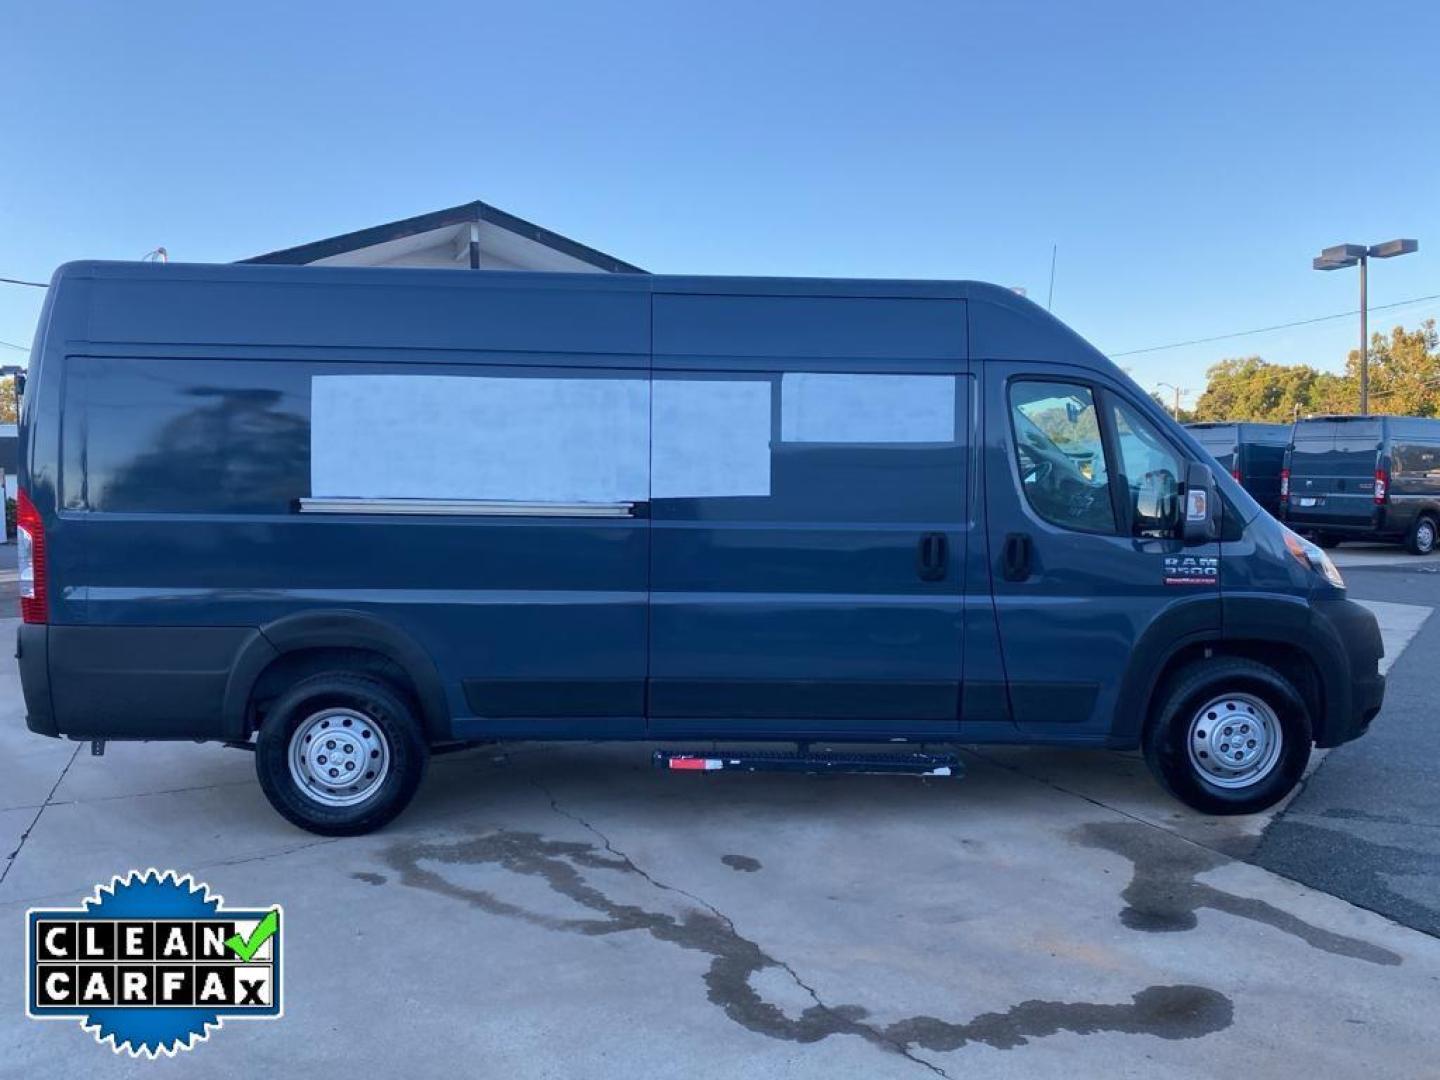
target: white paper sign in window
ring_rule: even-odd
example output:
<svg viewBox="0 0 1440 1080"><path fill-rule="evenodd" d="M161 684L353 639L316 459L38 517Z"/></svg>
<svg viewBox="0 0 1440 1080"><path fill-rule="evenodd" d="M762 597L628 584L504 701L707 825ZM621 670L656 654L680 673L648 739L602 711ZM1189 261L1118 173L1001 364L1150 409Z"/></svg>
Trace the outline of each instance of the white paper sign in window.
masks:
<svg viewBox="0 0 1440 1080"><path fill-rule="evenodd" d="M399 498L576 503L642 501L649 497L649 385L646 379L564 378L409 375L313 376L311 415L311 492L314 497Z"/></svg>
<svg viewBox="0 0 1440 1080"><path fill-rule="evenodd" d="M657 380L654 386L652 493L653 498L766 496L770 495L772 409L770 381L726 381L697 379L693 380Z"/></svg>
<svg viewBox="0 0 1440 1080"><path fill-rule="evenodd" d="M950 443L956 439L956 380L954 376L792 373L782 377L781 439L789 443Z"/></svg>

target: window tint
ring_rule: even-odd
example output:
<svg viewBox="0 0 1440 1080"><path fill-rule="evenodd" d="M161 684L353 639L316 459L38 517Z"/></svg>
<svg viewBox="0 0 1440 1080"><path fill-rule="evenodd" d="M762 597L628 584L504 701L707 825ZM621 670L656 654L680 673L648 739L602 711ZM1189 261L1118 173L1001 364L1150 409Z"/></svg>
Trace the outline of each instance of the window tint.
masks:
<svg viewBox="0 0 1440 1080"><path fill-rule="evenodd" d="M1114 429L1120 458L1118 470L1124 482L1132 535L1149 537L1174 535L1179 524L1181 460L1150 423L1124 403L1112 399Z"/></svg>
<svg viewBox="0 0 1440 1080"><path fill-rule="evenodd" d="M66 509L132 512L285 513L293 499L308 493L310 464L308 407L310 371L299 365L261 361L142 360L86 357L72 359L66 372L62 436L62 499Z"/></svg>
<svg viewBox="0 0 1440 1080"><path fill-rule="evenodd" d="M1012 419L1023 492L1035 512L1048 521L1069 528L1095 532L1116 532L1105 459L1092 390L1077 384L1017 380L1010 388Z"/></svg>

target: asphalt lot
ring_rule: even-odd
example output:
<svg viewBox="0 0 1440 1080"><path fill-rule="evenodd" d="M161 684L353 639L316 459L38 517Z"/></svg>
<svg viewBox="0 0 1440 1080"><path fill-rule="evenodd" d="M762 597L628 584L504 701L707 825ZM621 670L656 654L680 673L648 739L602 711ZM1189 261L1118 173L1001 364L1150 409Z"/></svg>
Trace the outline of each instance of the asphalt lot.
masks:
<svg viewBox="0 0 1440 1080"><path fill-rule="evenodd" d="M18 849L0 880L0 979L0 1077L312 1075L637 1076L1195 1076L1411 1077L1432 1074L1440 1047L1433 1008L1440 992L1440 941L1433 937L1440 849L1435 837L1431 671L1440 641L1440 577L1402 555L1340 549L1346 572L1356 598L1377 602L1391 656L1391 696L1371 735L1325 756L1284 812L1241 819L1205 819L1166 799L1135 755L1007 750L969 751L964 781L864 776L673 776L652 772L645 747L573 745L480 749L436 759L418 800L394 826L374 837L331 841L294 830L267 807L245 753L191 744L111 745L105 757L26 733L13 664L0 668L0 748L10 765L0 793L0 853ZM148 865L192 872L234 904L286 906L286 1017L275 1023L230 1024L180 1059L151 1062L112 1056L70 1022L39 1023L23 1018L22 917L30 904L74 904L114 873Z"/></svg>
<svg viewBox="0 0 1440 1080"><path fill-rule="evenodd" d="M1283 814L1267 831L1253 858L1261 865L1430 933L1440 936L1440 781L1437 777L1437 754L1440 750L1440 707L1436 663L1440 656L1440 618L1430 618L1420 627L1400 661L1389 671L1385 706L1371 733L1327 756ZM1354 596L1370 600L1440 608L1440 558L1397 557L1386 550L1346 544L1334 552Z"/></svg>

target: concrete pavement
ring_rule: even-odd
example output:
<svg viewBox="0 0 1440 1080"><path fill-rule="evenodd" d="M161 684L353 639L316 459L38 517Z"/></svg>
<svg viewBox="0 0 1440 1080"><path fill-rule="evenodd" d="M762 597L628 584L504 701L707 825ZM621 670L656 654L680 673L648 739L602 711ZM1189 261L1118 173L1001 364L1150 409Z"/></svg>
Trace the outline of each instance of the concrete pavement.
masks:
<svg viewBox="0 0 1440 1080"><path fill-rule="evenodd" d="M24 842L0 885L0 1007L0 1077L354 1075L796 1077L949 1075L1199 1077L1220 1075L1413 1077L1433 1068L1440 1046L1433 1015L1440 984L1440 940L1233 857L1269 819L1205 819L1166 799L1133 755L998 751L969 752L964 781L864 776L665 775L651 771L645 747L570 745L470 751L437 759L417 801L395 825L375 837L329 841L291 828L263 802L246 753L190 744L111 745L104 758L24 732L13 664L0 670L0 750L11 764L0 792L0 851ZM69 1022L37 1023L22 1016L22 914L30 904L73 904L111 874L147 865L192 872L236 905L286 905L286 1017L274 1023L233 1023L178 1060L136 1061L112 1055Z"/></svg>

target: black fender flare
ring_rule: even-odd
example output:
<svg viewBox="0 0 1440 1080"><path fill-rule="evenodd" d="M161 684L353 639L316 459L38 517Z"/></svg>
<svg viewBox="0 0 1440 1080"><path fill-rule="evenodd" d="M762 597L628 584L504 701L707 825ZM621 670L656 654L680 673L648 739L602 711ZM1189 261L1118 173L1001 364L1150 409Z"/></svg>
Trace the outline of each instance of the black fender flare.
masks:
<svg viewBox="0 0 1440 1080"><path fill-rule="evenodd" d="M1215 592L1200 596L1192 596L1165 608L1145 629L1136 641L1121 682L1107 744L1118 749L1136 748L1147 717L1147 706L1158 686L1162 674L1173 658L1184 649L1207 642L1220 642L1222 635L1222 603L1220 594Z"/></svg>
<svg viewBox="0 0 1440 1080"><path fill-rule="evenodd" d="M1252 594L1227 596L1215 602L1223 604L1223 629L1184 627L1163 616L1154 622L1137 642L1123 681L1108 745L1129 750L1138 745L1152 699L1163 673L1179 652L1197 645L1212 644L1219 649L1242 644L1283 646L1306 655L1318 680L1321 699L1320 714L1312 717L1316 744L1323 747L1345 740L1351 721L1355 664L1332 620L1321 615L1307 599L1293 596Z"/></svg>
<svg viewBox="0 0 1440 1080"><path fill-rule="evenodd" d="M307 611L283 617L259 628L259 633L247 643L234 662L223 694L222 725L226 738L243 739L250 696L259 677L271 663L285 654L313 648L352 648L376 652L396 664L408 675L416 690L427 737L433 742L447 740L451 734L451 718L442 682L430 656L410 636L390 622L366 612L344 609Z"/></svg>

